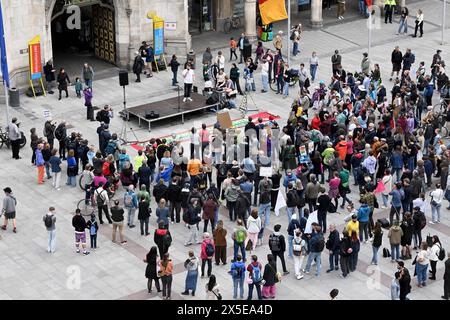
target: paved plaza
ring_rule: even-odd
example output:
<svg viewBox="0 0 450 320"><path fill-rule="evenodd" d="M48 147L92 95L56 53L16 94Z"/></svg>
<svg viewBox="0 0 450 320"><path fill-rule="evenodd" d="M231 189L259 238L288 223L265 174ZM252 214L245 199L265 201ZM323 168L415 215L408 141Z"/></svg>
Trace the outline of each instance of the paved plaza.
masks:
<svg viewBox="0 0 450 320"><path fill-rule="evenodd" d="M21 150L21 161L11 160L11 152L4 148L0 150L0 179L2 188L10 186L18 201L17 212L18 234L13 234L10 227L7 231L0 230L0 300L15 299L162 299L154 293L147 294L144 257L153 244L153 236L156 225L154 197L151 205L153 212L150 222L151 236L141 237L138 228L125 230L127 244L121 246L111 242L111 225L100 225L97 249L87 256L75 253L74 234L71 220L77 202L85 196L79 187L73 189L65 185L65 163L63 167L62 187L60 191L52 190L50 180L39 186L36 180L36 168L30 164L31 150L29 144ZM339 288L339 299L383 300L390 299L390 284L397 266L381 256L378 266L371 266L372 247L370 243L361 245L357 270L346 279L341 279L338 272L325 273L328 268L328 252L322 252L322 270L319 278L312 273L297 281L293 273L293 261L286 257L289 273L277 287L277 299L319 300L327 299L331 289ZM433 53L441 48L443 60L450 62L450 44L440 45L441 34L440 27L442 1L428 0L407 5L412 15L421 7L425 15L424 38L414 38L407 36L397 36L398 16L392 24L381 23L380 28L373 31L373 45L370 51L371 64L380 63L383 83L387 86L388 98L392 84L389 80L391 67L390 54L397 44L403 51L410 47L416 56L414 67L424 60L428 72ZM343 69L350 71L359 70L363 52L367 52L367 37L366 20L355 18L324 26L322 30L305 30L300 46L302 53L291 61L291 66L308 61L312 51L316 51L320 59L317 78L329 82L331 71L331 54L337 49L341 50ZM55 121L66 120L71 127L68 131L80 132L93 144L98 145L96 130L98 122L87 122L84 101L76 97L72 86L69 99L58 100L56 94L34 99L22 95L20 108L11 108L11 116L17 117L28 139L30 128L35 127L41 137L44 123L44 110L49 110ZM205 299L204 287L208 278L199 279L196 297L182 296L186 273L183 266L190 248L200 255L200 245L183 246L189 232L182 223L169 226L174 239L169 252L174 263L174 278L172 288L172 299ZM128 107L174 97L176 92L171 85L171 73L163 71L136 84L134 75L130 73L130 84L126 89ZM129 121L128 138L134 140L133 131L140 141L182 132L194 126L198 128L204 123L213 125L217 117L212 113L188 115L183 125L178 118L153 124L150 134L145 125L139 128L136 120ZM118 76L94 81L94 106L110 104L116 112L109 131L120 133L123 122L116 113L122 109L123 96ZM257 91L251 95L258 109L280 117L279 126L285 125L296 90L291 90L289 100L271 92L261 95L260 67L255 76ZM226 208L222 206L220 212L228 233L228 266L212 266L224 299L232 299L232 280L228 272L233 250L231 236L234 225L229 222ZM412 291L409 297L414 300L440 299L443 288L443 262L438 262L437 281L427 281L427 287L418 289L416 278L412 280ZM446 248L450 251L450 211L445 209L447 200L442 207L441 224L427 225L423 233L437 234ZM56 253L47 253L47 233L41 218L50 206L56 207ZM282 225L282 233L286 235L288 218L284 208L279 216L271 215L270 231L277 222ZM328 224L334 223L342 231L345 214L333 213L327 216ZM268 251L267 238L270 233L266 231L265 243L253 252L265 264ZM375 209L374 220L389 216L389 209ZM196 84L200 89L204 86L200 67L196 67ZM352 187L351 200L358 205L359 195L357 187ZM199 38L196 47L209 46L208 41ZM240 118L239 110L230 110L232 120ZM389 241L385 230L382 247L389 247ZM132 159L138 153L129 145L127 149ZM427 220L431 220L431 212L427 195ZM410 260L405 262L412 276L414 271ZM198 52L196 66L200 66L202 52ZM450 43L450 30L446 28L446 40ZM120 188L116 198L122 198L124 189ZM5 124L4 112L1 112L0 124ZM450 9L446 19L450 22ZM227 61L226 72L231 67ZM224 36L224 48L228 40ZM72 79L79 75L69 74ZM228 59L228 49L224 53Z"/></svg>

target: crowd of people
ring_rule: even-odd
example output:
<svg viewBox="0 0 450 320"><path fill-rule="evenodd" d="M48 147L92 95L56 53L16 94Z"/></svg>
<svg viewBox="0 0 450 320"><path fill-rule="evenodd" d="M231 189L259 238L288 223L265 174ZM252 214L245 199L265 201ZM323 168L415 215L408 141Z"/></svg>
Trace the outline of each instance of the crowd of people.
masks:
<svg viewBox="0 0 450 320"><path fill-rule="evenodd" d="M390 97L382 81L380 65L371 63L369 55L364 52L358 73L345 72L343 58L337 49L331 59L332 68L329 82L321 80L314 86L318 62L316 53L311 58L309 75L304 64L298 69L288 67L281 54L281 48L263 50L259 44L255 59L241 55L246 91L256 90L253 72L261 65L262 92L266 92L269 81L277 82L277 93L289 97L289 79L293 73L299 78L287 122L282 125L273 120L249 119L242 133L223 128L216 122L211 131L205 123L200 130L192 128L188 150L176 139L150 139L134 158L120 143L117 135L108 129L114 111L107 105L96 114L98 143L86 141L79 132L67 133L66 123L45 122L42 138L31 128L32 163L37 169L37 183L42 184L50 178L56 191L61 189L62 168L66 168L67 186L76 187L78 178L85 192L84 204L96 207L97 212L86 220L78 207L73 218L76 252L88 255L87 232L91 249L97 248L97 235L106 218L112 229L111 239L115 244L118 230L121 245L127 245L124 234L125 222L129 232L134 228L136 211L142 237L153 235L154 245L144 258L148 292L152 293L153 283L164 299L170 299L174 268L170 255L173 241L184 236L170 233L173 224L182 224L186 228L184 245L189 248L184 265L186 272L184 295L196 295L198 275L209 279L204 289L207 299L222 299L223 290L218 285L212 266L230 263L229 272L233 287L233 299L244 299L244 286L248 288L247 300L252 300L254 288L258 299L274 298L281 279L289 275L285 257L294 261L293 279L301 280L314 269L315 277L321 276L322 258L328 257L329 266L325 273L338 272L344 280L357 270L361 246L372 246L372 265L378 265L380 253L398 266L390 286L392 299L406 300L412 289L412 277L404 261L411 260L419 289L436 280L437 266L447 255L437 234L423 238L421 234L434 232L429 225L441 223L441 210L445 200L450 202L449 151L441 131L450 120L450 82L438 49L427 69L425 62L417 63L411 48L403 54L397 46L391 54L393 87ZM214 79L214 86L241 92L238 66L233 62L229 75L225 75L225 58L221 51L214 60L209 47L203 56L203 81ZM13 224L13 231L17 232L15 217L17 200L10 187L6 187L3 203L4 223L2 229L7 230L9 219ZM54 206L41 218L48 232L48 253L55 252L56 215ZM183 73L186 103L194 80L188 62ZM450 259L446 259L443 299L450 299ZM280 206L285 208L287 222L270 224L273 210L278 213ZM327 216L342 214L343 224L327 224ZM442 110L434 111L432 101L438 95L446 107ZM248 39L243 35L231 45L232 49L241 48ZM156 227L150 232L153 200L156 205ZM172 84L177 84L176 71L178 67L175 56L171 63L174 74ZM144 44L137 56L151 55L151 50ZM254 254L256 248L267 250L264 259ZM432 207L431 219L424 214L427 203ZM16 118L9 126L10 134L16 132ZM387 219L377 210L391 208ZM124 189L123 197L115 196L120 186ZM234 248L231 260L227 255L227 247ZM18 157L18 150L13 148L13 158ZM301 33L298 26L295 36L299 38ZM152 76L150 63L147 76ZM86 87L93 84L85 79Z"/></svg>

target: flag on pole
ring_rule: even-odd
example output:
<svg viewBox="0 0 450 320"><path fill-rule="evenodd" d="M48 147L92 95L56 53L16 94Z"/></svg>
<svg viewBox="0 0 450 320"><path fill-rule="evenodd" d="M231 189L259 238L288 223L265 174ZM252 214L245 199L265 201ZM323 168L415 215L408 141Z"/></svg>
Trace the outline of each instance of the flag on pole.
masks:
<svg viewBox="0 0 450 320"><path fill-rule="evenodd" d="M285 6L285 0L258 0L259 5L259 9L263 25L267 25L273 22L283 20L288 18Z"/></svg>
<svg viewBox="0 0 450 320"><path fill-rule="evenodd" d="M284 197L284 196L280 190L278 193L278 194L274 211L277 217L278 215L279 217L279 212L281 208L287 207L286 201Z"/></svg>
<svg viewBox="0 0 450 320"><path fill-rule="evenodd" d="M6 51L6 47L4 35L3 18L1 3L0 1L0 58L1 68L2 78L4 83L9 89L10 83L9 78L9 74L7 60Z"/></svg>

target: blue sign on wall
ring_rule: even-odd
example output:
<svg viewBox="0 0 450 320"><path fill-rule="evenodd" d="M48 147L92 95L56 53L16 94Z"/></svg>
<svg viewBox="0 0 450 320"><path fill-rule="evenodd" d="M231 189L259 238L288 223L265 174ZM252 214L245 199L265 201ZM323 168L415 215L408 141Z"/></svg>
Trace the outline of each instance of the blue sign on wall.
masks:
<svg viewBox="0 0 450 320"><path fill-rule="evenodd" d="M162 24L162 27L154 29L154 53L156 56L161 55L164 53L164 24Z"/></svg>

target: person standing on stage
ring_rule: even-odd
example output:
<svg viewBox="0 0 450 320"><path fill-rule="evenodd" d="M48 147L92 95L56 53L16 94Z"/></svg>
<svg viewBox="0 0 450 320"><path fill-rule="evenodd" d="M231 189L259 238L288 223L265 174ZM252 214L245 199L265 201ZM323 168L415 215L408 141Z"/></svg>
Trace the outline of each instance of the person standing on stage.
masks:
<svg viewBox="0 0 450 320"><path fill-rule="evenodd" d="M182 74L184 82L184 95L183 102L186 102L187 100L192 101L192 98L190 97L193 83L195 79L195 75L193 70L191 68L191 64L189 63L187 64L186 65L186 69L183 70Z"/></svg>

